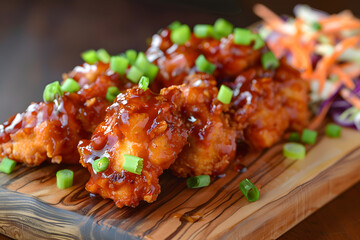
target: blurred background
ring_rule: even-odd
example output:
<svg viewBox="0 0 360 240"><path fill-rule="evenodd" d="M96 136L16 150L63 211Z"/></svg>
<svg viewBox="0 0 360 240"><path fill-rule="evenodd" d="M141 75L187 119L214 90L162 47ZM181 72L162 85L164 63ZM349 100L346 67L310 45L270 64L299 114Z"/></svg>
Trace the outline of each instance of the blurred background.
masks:
<svg viewBox="0 0 360 240"><path fill-rule="evenodd" d="M70 71L74 66L82 63L80 53L88 49L106 48L110 54L117 54L131 48L138 50L146 50L146 40L161 28L176 20L183 22L192 26L198 23L207 23L212 24L217 18L222 17L230 21L236 26L245 27L259 20L252 12L252 6L259 1L219 0L121 0L116 1L104 0L100 1L60 0L0 0L0 122L4 122L13 114L24 111L31 101L41 101L44 87L47 83L57 80L61 80L62 73ZM359 233L360 230L355 227L360 215L360 208L358 204L360 188L360 183L318 211L284 235L281 239L344 239L349 238L347 233ZM345 9L349 9L360 17L360 0L346 0L336 1L314 0L310 1L306 0L301 2L330 13L336 13ZM278 0L260 1L279 14L292 14L293 7L300 2L293 0L282 1Z"/></svg>
<svg viewBox="0 0 360 240"><path fill-rule="evenodd" d="M24 111L31 101L41 101L44 87L47 83L57 80L61 80L61 74L69 71L76 65L81 63L80 53L85 50L93 48L105 48L112 54L120 53L127 49L146 50L146 40L161 28L175 20L179 20L192 26L198 23L212 23L219 17L223 17L231 21L234 25L242 27L247 26L259 20L252 12L252 7L257 1L225 0L150 0L120 0L116 1L106 0L99 1L59 0L7 0L0 0L0 122L6 121L9 116L21 111ZM356 15L360 16L360 10L358 0L329 1L322 0L315 0L301 2L334 14L344 9L352 9ZM276 0L262 2L278 13L292 14L292 9L299 1L289 0L283 2Z"/></svg>

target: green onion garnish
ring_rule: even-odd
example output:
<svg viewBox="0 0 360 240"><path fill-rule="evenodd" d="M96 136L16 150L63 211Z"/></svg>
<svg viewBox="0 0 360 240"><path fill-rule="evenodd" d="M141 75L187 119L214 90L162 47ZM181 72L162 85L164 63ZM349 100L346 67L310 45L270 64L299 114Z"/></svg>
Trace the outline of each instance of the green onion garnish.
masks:
<svg viewBox="0 0 360 240"><path fill-rule="evenodd" d="M79 84L74 79L70 78L69 78L65 80L61 87L61 90L64 92L69 92L71 93L79 91L81 88Z"/></svg>
<svg viewBox="0 0 360 240"><path fill-rule="evenodd" d="M57 187L61 189L65 189L71 187L73 184L73 179L74 175L73 171L72 171L68 169L65 169L57 171L56 176Z"/></svg>
<svg viewBox="0 0 360 240"><path fill-rule="evenodd" d="M143 159L139 157L131 155L125 154L124 153L124 158L123 169L125 169L127 171L134 173L138 175L141 175L142 170L143 166Z"/></svg>
<svg viewBox="0 0 360 240"><path fill-rule="evenodd" d="M143 52L139 52L139 53L134 64L145 76L149 77L150 81L154 80L159 70L159 69L156 65L149 62L146 56Z"/></svg>
<svg viewBox="0 0 360 240"><path fill-rule="evenodd" d="M295 132L291 132L293 133L290 133L290 135L288 139L290 142L298 142L300 141L300 137L299 133Z"/></svg>
<svg viewBox="0 0 360 240"><path fill-rule="evenodd" d="M306 153L306 149L302 144L296 143L286 143L283 147L283 155L287 158L294 159L294 160L298 159L302 159L305 158Z"/></svg>
<svg viewBox="0 0 360 240"><path fill-rule="evenodd" d="M97 52L95 50L91 49L92 50L88 50L82 53L81 56L84 61L89 64L93 64L97 62L98 61Z"/></svg>
<svg viewBox="0 0 360 240"><path fill-rule="evenodd" d="M264 46L265 46L265 42L259 34L254 34L254 38L255 42L253 48L254 50L258 50Z"/></svg>
<svg viewBox="0 0 360 240"><path fill-rule="evenodd" d="M194 26L194 33L196 37L201 38L205 38L212 37L213 35L213 27L212 25L202 24L198 24Z"/></svg>
<svg viewBox="0 0 360 240"><path fill-rule="evenodd" d="M126 58L122 56L112 56L110 60L110 69L115 72L120 74L124 74L126 71L129 64L129 60Z"/></svg>
<svg viewBox="0 0 360 240"><path fill-rule="evenodd" d="M259 198L259 192L257 188L250 180L246 179L245 179L240 182L239 187L241 191L247 199L248 201L253 202L258 200Z"/></svg>
<svg viewBox="0 0 360 240"><path fill-rule="evenodd" d="M170 37L171 41L176 44L180 45L184 44L190 39L191 35L191 31L188 25L184 24L178 27L173 30L172 31Z"/></svg>
<svg viewBox="0 0 360 240"><path fill-rule="evenodd" d="M200 55L196 60L195 62L196 66L200 72L205 72L211 74L213 73L216 68L216 65L211 63L208 61L207 60L204 55Z"/></svg>
<svg viewBox="0 0 360 240"><path fill-rule="evenodd" d="M6 173L9 174L12 172L16 165L16 162L14 160L7 158L5 158L1 161L0 166L0 172Z"/></svg>
<svg viewBox="0 0 360 240"><path fill-rule="evenodd" d="M128 59L130 64L133 65L135 63L137 56L137 52L134 50L132 49L130 49L126 51L125 54L126 58Z"/></svg>
<svg viewBox="0 0 360 240"><path fill-rule="evenodd" d="M330 137L337 138L340 136L341 132L341 127L338 125L332 123L328 123L330 124L327 124L325 131L326 135Z"/></svg>
<svg viewBox="0 0 360 240"><path fill-rule="evenodd" d="M113 103L118 94L120 94L120 90L116 87L114 86L112 86L108 88L106 95L106 100L112 103L112 101Z"/></svg>
<svg viewBox="0 0 360 240"><path fill-rule="evenodd" d="M264 69L275 69L279 66L279 62L275 56L270 50L269 52L267 52L261 56L261 62Z"/></svg>
<svg viewBox="0 0 360 240"><path fill-rule="evenodd" d="M126 76L128 79L134 83L138 83L140 79L144 74L138 67L134 66L132 66L129 70Z"/></svg>
<svg viewBox="0 0 360 240"><path fill-rule="evenodd" d="M174 30L179 27L181 26L181 22L179 21L176 21L172 22L172 23L168 25L168 29L173 30Z"/></svg>
<svg viewBox="0 0 360 240"><path fill-rule="evenodd" d="M221 86L218 93L217 98L219 101L225 104L229 104L231 101L233 94L233 93L232 89L224 85L221 85Z"/></svg>
<svg viewBox="0 0 360 240"><path fill-rule="evenodd" d="M144 90L145 92L148 88L149 84L150 81L148 77L144 76L142 76L139 82L139 88Z"/></svg>
<svg viewBox="0 0 360 240"><path fill-rule="evenodd" d="M143 52L139 52L139 53L134 64L136 66L142 71L145 72L150 64L151 64L148 60L146 56Z"/></svg>
<svg viewBox="0 0 360 240"><path fill-rule="evenodd" d="M234 31L234 38L233 40L235 44L244 45L250 45L250 44L254 39L254 35L249 29L239 28L235 28Z"/></svg>
<svg viewBox="0 0 360 240"><path fill-rule="evenodd" d="M97 52L97 59L104 63L109 63L111 55L110 57L110 54L104 49L98 49Z"/></svg>
<svg viewBox="0 0 360 240"><path fill-rule="evenodd" d="M48 102L53 102L56 98L62 96L63 94L63 92L60 85L58 81L56 81L47 85L46 86L43 93L43 98L45 102L50 103Z"/></svg>
<svg viewBox="0 0 360 240"><path fill-rule="evenodd" d="M322 27L320 23L316 22L315 22L311 24L313 25L312 26L314 30L319 31L323 28Z"/></svg>
<svg viewBox="0 0 360 240"><path fill-rule="evenodd" d="M316 141L317 136L317 132L312 130L306 129L304 129L302 133L301 140L304 143L310 144L314 144Z"/></svg>
<svg viewBox="0 0 360 240"><path fill-rule="evenodd" d="M101 158L96 160L92 163L92 167L95 172L102 172L104 171L108 168L109 164L109 159L107 157L103 157Z"/></svg>
<svg viewBox="0 0 360 240"><path fill-rule="evenodd" d="M208 186L210 183L210 176L208 175L199 175L201 176L196 176L188 178L186 182L188 188L199 188Z"/></svg>
<svg viewBox="0 0 360 240"><path fill-rule="evenodd" d="M214 33L217 38L226 37L233 32L233 25L229 22L222 18L218 18L214 24Z"/></svg>
<svg viewBox="0 0 360 240"><path fill-rule="evenodd" d="M145 71L145 75L149 77L151 83L154 79L155 79L158 73L159 69L159 67L153 64L152 64L150 65L149 65L146 72Z"/></svg>

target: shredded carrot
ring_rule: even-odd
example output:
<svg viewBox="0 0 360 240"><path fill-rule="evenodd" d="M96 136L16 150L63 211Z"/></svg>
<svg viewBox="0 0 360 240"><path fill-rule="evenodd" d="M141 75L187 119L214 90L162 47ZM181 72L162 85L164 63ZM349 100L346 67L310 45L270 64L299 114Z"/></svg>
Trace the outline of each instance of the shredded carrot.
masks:
<svg viewBox="0 0 360 240"><path fill-rule="evenodd" d="M360 98L354 94L348 89L345 88L340 91L340 95L348 102L358 109L360 110Z"/></svg>
<svg viewBox="0 0 360 240"><path fill-rule="evenodd" d="M309 129L314 130L318 129L319 128L326 117L327 114L331 106L331 103L325 105L320 112L315 118L313 118L308 127Z"/></svg>
<svg viewBox="0 0 360 240"><path fill-rule="evenodd" d="M360 76L360 64L355 62L340 62L338 59L346 50L354 48L359 48L360 42L360 20L353 15L351 11L347 10L331 15L322 15L318 16L319 29L310 30L313 26L308 22L300 18L296 18L292 21L286 21L262 4L256 4L254 7L254 13L264 20L264 26L269 30L277 33L276 40L270 39L267 42L270 49L279 58L285 56L291 65L300 71L303 78L309 81L317 81L319 86L317 94L324 94L323 91L326 81L333 75L337 75L338 79L332 84L332 89L326 93L329 96L337 91L342 86L346 86L339 92L343 98L354 106L360 109L360 97L355 95L351 91L355 86L354 79ZM332 47L333 51L326 55L321 57L313 67L312 58L316 56L315 50L319 44L326 44ZM317 128L326 116L331 104L329 104L317 115L310 125L310 128ZM347 30L350 35L343 32ZM290 57L286 57L290 54Z"/></svg>
<svg viewBox="0 0 360 240"><path fill-rule="evenodd" d="M337 75L339 78L348 88L353 89L355 88L355 85L350 76L345 73L339 66L334 65L331 69L331 72Z"/></svg>
<svg viewBox="0 0 360 240"><path fill-rule="evenodd" d="M325 84L326 79L329 72L330 67L334 64L339 56L345 51L349 48L354 46L359 42L360 38L360 37L356 36L345 39L340 42L335 46L334 51L331 55L323 57L318 63L313 75L313 78L316 78L319 82L319 92L321 92L322 91Z"/></svg>
<svg viewBox="0 0 360 240"><path fill-rule="evenodd" d="M360 76L360 64L348 63L342 63L344 64L339 64L339 67L352 79L357 77Z"/></svg>

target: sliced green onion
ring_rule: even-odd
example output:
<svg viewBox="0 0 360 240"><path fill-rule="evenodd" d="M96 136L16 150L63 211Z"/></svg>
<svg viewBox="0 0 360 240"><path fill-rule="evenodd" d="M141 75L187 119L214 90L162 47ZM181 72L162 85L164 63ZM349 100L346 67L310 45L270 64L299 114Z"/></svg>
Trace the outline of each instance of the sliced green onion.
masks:
<svg viewBox="0 0 360 240"><path fill-rule="evenodd" d="M221 85L221 86L218 93L217 98L219 101L225 104L229 104L231 101L233 94L233 93L232 89L224 85Z"/></svg>
<svg viewBox="0 0 360 240"><path fill-rule="evenodd" d="M173 30L174 30L179 27L181 26L181 22L179 21L176 21L172 22L172 23L168 25L168 29Z"/></svg>
<svg viewBox="0 0 360 240"><path fill-rule="evenodd" d="M108 88L106 95L106 100L112 103L112 101L113 103L118 94L120 94L120 90L116 87L114 86L112 86Z"/></svg>
<svg viewBox="0 0 360 240"><path fill-rule="evenodd" d="M355 119L357 114L360 113L360 110L355 107L350 107L340 114L339 119L344 122L349 123L355 122L354 121Z"/></svg>
<svg viewBox="0 0 360 240"><path fill-rule="evenodd" d="M244 45L250 45L250 44L254 39L254 35L249 29L239 28L235 28L234 31L234 38L233 40L235 44Z"/></svg>
<svg viewBox="0 0 360 240"><path fill-rule="evenodd" d="M304 129L302 133L301 140L304 143L310 144L314 144L316 142L317 136L317 132L312 130L306 129Z"/></svg>
<svg viewBox="0 0 360 240"><path fill-rule="evenodd" d="M79 91L81 88L79 84L74 79L70 78L69 78L65 80L61 87L61 90L64 92L69 92L71 93Z"/></svg>
<svg viewBox="0 0 360 240"><path fill-rule="evenodd" d="M95 50L91 49L92 50L88 50L82 53L81 56L84 61L89 64L93 64L97 62L98 61L97 52Z"/></svg>
<svg viewBox="0 0 360 240"><path fill-rule="evenodd" d="M149 84L150 81L148 77L144 76L142 76L139 82L139 88L144 90L145 92L148 88Z"/></svg>
<svg viewBox="0 0 360 240"><path fill-rule="evenodd" d="M124 74L126 71L129 64L129 60L126 58L122 56L112 56L110 60L110 69L115 72L120 74Z"/></svg>
<svg viewBox="0 0 360 240"><path fill-rule="evenodd" d="M96 160L92 163L92 167L95 172L102 172L106 170L107 168L108 170L109 163L109 159L107 157L103 157L101 158Z"/></svg>
<svg viewBox="0 0 360 240"><path fill-rule="evenodd" d="M330 124L327 124L325 131L326 135L330 137L337 138L340 136L341 132L341 127L338 125L332 123L328 123Z"/></svg>
<svg viewBox="0 0 360 240"><path fill-rule="evenodd" d="M196 176L188 178L186 182L188 188L199 188L208 186L210 183L210 176L208 175L199 175L201 176Z"/></svg>
<svg viewBox="0 0 360 240"><path fill-rule="evenodd" d="M300 141L300 137L299 133L295 132L291 132L293 133L290 133L290 135L288 139L290 142L298 142Z"/></svg>
<svg viewBox="0 0 360 240"><path fill-rule="evenodd" d="M287 158L294 159L294 160L298 159L302 159L305 158L306 154L306 149L302 144L296 143L286 143L283 147L283 155Z"/></svg>
<svg viewBox="0 0 360 240"><path fill-rule="evenodd" d="M129 70L126 76L128 79L134 83L138 83L140 79L144 74L138 67L134 66L132 66Z"/></svg>
<svg viewBox="0 0 360 240"><path fill-rule="evenodd" d="M141 70L143 71L147 70L148 66L151 64L148 60L145 54L146 53L140 52L139 53L134 64L136 66Z"/></svg>
<svg viewBox="0 0 360 240"><path fill-rule="evenodd" d="M172 31L170 37L171 41L176 44L180 45L184 44L190 39L191 35L191 31L188 25L184 24L178 27L173 30Z"/></svg>
<svg viewBox="0 0 360 240"><path fill-rule="evenodd" d="M157 75L159 68L155 65L149 62L146 56L143 52L139 52L139 53L136 60L134 64L145 76L149 77L150 81L154 80Z"/></svg>
<svg viewBox="0 0 360 240"><path fill-rule="evenodd" d="M102 49L98 49L97 52L97 59L104 63L109 63L111 55L110 57L110 55L106 50L101 48Z"/></svg>
<svg viewBox="0 0 360 240"><path fill-rule="evenodd" d="M261 58L262 65L264 69L275 69L279 66L279 62L275 56L271 51L269 51L262 55Z"/></svg>
<svg viewBox="0 0 360 240"><path fill-rule="evenodd" d="M16 161L13 160L8 158L5 158L1 161L0 166L0 172L6 173L9 174L13 171L16 165Z"/></svg>
<svg viewBox="0 0 360 240"><path fill-rule="evenodd" d="M56 176L57 187L61 189L65 189L71 187L73 184L73 180L74 174L72 170L66 169L61 170L57 171Z"/></svg>
<svg viewBox="0 0 360 240"><path fill-rule="evenodd" d="M141 175L142 170L143 166L143 159L139 157L131 155L125 154L124 153L124 158L123 169L125 169L127 171L134 173L138 175Z"/></svg>
<svg viewBox="0 0 360 240"><path fill-rule="evenodd" d="M137 57L137 52L135 50L131 49L130 49L126 51L125 54L126 57L129 61L132 66L135 62Z"/></svg>
<svg viewBox="0 0 360 240"><path fill-rule="evenodd" d="M144 74L149 77L151 83L154 79L155 79L158 73L159 69L159 67L153 64L149 64L151 65L148 65L147 70Z"/></svg>
<svg viewBox="0 0 360 240"><path fill-rule="evenodd" d="M317 31L320 31L322 28L321 24L317 22L314 22L312 25L313 29Z"/></svg>
<svg viewBox="0 0 360 240"><path fill-rule="evenodd" d="M211 63L208 61L207 60L204 55L200 55L196 60L195 62L196 66L197 67L199 71L204 72L211 74L213 73L216 68L216 65Z"/></svg>
<svg viewBox="0 0 360 240"><path fill-rule="evenodd" d="M214 24L214 31L215 35L217 38L226 37L233 32L233 25L229 22L222 18L218 18Z"/></svg>
<svg viewBox="0 0 360 240"><path fill-rule="evenodd" d="M205 38L212 37L213 35L213 27L212 25L202 24L198 24L194 26L194 34L199 38Z"/></svg>
<svg viewBox="0 0 360 240"><path fill-rule="evenodd" d="M58 81L56 81L47 85L46 86L43 93L43 98L45 102L50 103L48 102L53 102L57 97L61 97L63 94L63 92L60 85Z"/></svg>
<svg viewBox="0 0 360 240"><path fill-rule="evenodd" d="M240 182L239 187L241 191L247 199L248 201L253 202L258 200L259 198L259 192L257 188L250 180L246 179L245 179Z"/></svg>
<svg viewBox="0 0 360 240"><path fill-rule="evenodd" d="M254 50L258 50L264 46L265 46L265 42L259 34L254 34L254 38L255 42L253 48Z"/></svg>

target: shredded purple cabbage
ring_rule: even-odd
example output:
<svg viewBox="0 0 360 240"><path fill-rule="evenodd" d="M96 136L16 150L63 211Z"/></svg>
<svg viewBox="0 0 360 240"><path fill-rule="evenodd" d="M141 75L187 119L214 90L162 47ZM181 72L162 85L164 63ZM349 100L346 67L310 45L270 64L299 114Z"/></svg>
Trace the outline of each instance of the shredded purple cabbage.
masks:
<svg viewBox="0 0 360 240"><path fill-rule="evenodd" d="M329 108L329 113L333 120L333 121L342 126L349 127L356 129L357 129L355 125L354 121L349 121L341 119L340 116L344 111L352 107L352 105L342 98L339 94L340 90L344 87L342 85L334 94L324 101L322 103L320 107L320 109L321 109L329 104L331 105L330 110ZM358 96L360 96L360 79L356 79L354 82L356 87L355 88L352 92Z"/></svg>

